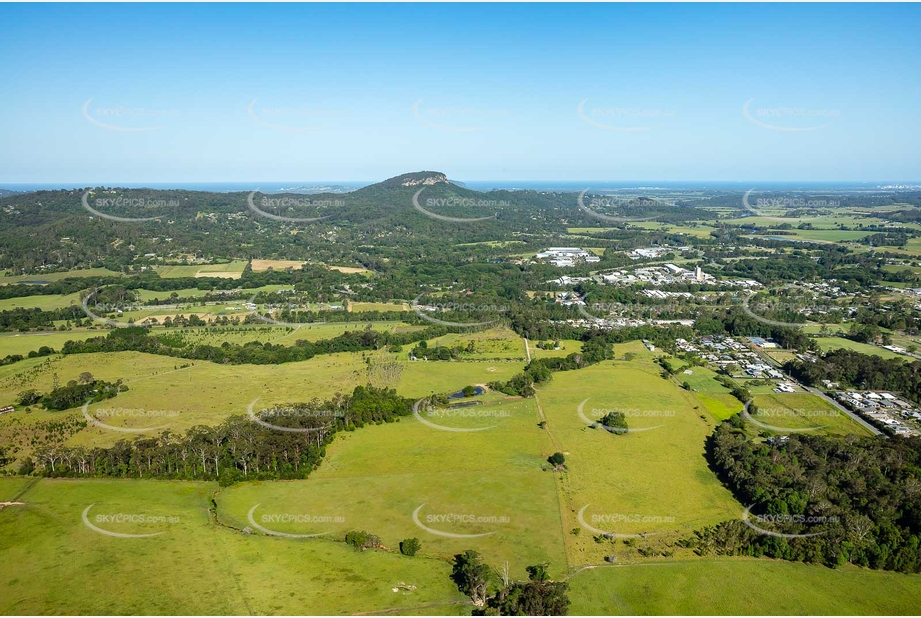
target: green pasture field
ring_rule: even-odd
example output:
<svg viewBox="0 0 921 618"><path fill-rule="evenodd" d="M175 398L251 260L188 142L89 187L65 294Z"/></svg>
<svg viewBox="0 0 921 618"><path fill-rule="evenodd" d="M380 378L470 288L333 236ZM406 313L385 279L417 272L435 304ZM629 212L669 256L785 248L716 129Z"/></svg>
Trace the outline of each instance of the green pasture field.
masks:
<svg viewBox="0 0 921 618"><path fill-rule="evenodd" d="M18 498L24 505L0 509L0 589L0 614L63 614L108 615L137 614L210 615L272 614L307 615L374 613L393 609L410 613L418 606L443 606L448 613L465 600L449 577L449 563L422 557L410 558L383 551L356 552L339 540L295 540L248 534L215 524L208 516L209 497L218 489L214 483L131 480L58 480L44 479ZM87 506L89 523L103 530L125 534L163 534L144 538L115 538L90 529L81 518ZM111 522L113 516L156 518L152 523ZM9 493L8 479L2 479L3 493ZM400 589L399 585L415 586L415 590Z"/></svg>
<svg viewBox="0 0 921 618"><path fill-rule="evenodd" d="M239 278L242 274L249 261L243 260L236 260L222 264L203 264L158 266L154 267L160 277L165 278L196 277L212 276L225 278Z"/></svg>
<svg viewBox="0 0 921 618"><path fill-rule="evenodd" d="M30 351L37 351L40 347L45 346L52 348L59 352L65 343L70 340L77 341L105 335L107 331L99 330L76 329L71 331L59 331L16 333L0 333L0 358L13 354L27 355Z"/></svg>
<svg viewBox="0 0 921 618"><path fill-rule="evenodd" d="M708 392L695 393L696 398L699 399L706 409L715 420L720 421L728 420L732 416L742 410L743 404L734 397L728 393L724 394Z"/></svg>
<svg viewBox="0 0 921 618"><path fill-rule="evenodd" d="M329 531L334 539L355 528L379 535L386 547L396 548L400 540L417 536L423 544L421 555L446 560L465 549L477 549L491 565L509 561L514 575L524 579L526 565L547 562L556 576L565 572L565 557L554 476L541 470L545 462L542 453L551 448L546 433L537 426L539 420L534 401L489 393L482 405L421 415L432 427L412 417L338 436L321 467L306 481L278 483L244 483L225 490L219 498L219 516L235 527L247 526L247 512L258 504L254 516L267 516L273 513L308 513L324 519L323 523L274 523L265 525L275 531L292 534L317 534ZM445 431L443 427L466 429L488 428L480 431L460 432ZM484 536L454 538L439 533Z"/></svg>
<svg viewBox="0 0 921 618"><path fill-rule="evenodd" d="M404 303L390 303L368 302L349 302L347 310L356 312L369 311L378 311L382 312L391 311L409 311L410 309L409 305Z"/></svg>
<svg viewBox="0 0 921 618"><path fill-rule="evenodd" d="M525 360L524 340L510 329L503 327L468 333L452 333L426 341L429 347L440 346L452 347L457 346L467 346L472 340L476 350L472 353L464 353L464 359L506 359L510 358Z"/></svg>
<svg viewBox="0 0 921 618"><path fill-rule="evenodd" d="M806 223L811 224L816 230L837 230L839 224L849 227L856 227L862 224L864 226L880 224L885 224L886 220L875 217L857 216L841 210L842 214L835 214L817 217L792 217L770 216L753 216L724 220L726 224L741 225L756 225L760 227L774 227L786 223L790 224L795 229L787 230L797 232L809 230L797 230L797 226Z"/></svg>
<svg viewBox="0 0 921 618"><path fill-rule="evenodd" d="M142 289L137 290L141 303L155 299L168 299L174 291L180 297L201 297L212 292L208 290L201 290L197 288L185 288L185 289L165 291L157 291ZM291 289L291 286L274 284L253 288L243 288L238 291L243 294L254 294L258 292L275 292L281 289Z"/></svg>
<svg viewBox="0 0 921 618"><path fill-rule="evenodd" d="M711 232L717 228L708 225L690 226L675 225L652 221L646 222L634 222L630 225L649 230L660 230L677 234L684 234L700 238L709 238Z"/></svg>
<svg viewBox="0 0 921 618"><path fill-rule="evenodd" d="M820 566L774 560L735 557L603 567L582 571L570 578L572 604L570 614L581 615L914 615L921 600L921 576L863 569L848 564L834 570Z"/></svg>
<svg viewBox="0 0 921 618"><path fill-rule="evenodd" d="M0 477L0 501L13 501L32 484L36 482L36 479L23 476L18 476L14 477Z"/></svg>
<svg viewBox="0 0 921 618"><path fill-rule="evenodd" d="M528 340L528 345L531 359L540 358L565 357L573 353L578 353L582 351L583 342L576 340L559 340L560 350L545 350L537 347L537 341Z"/></svg>
<svg viewBox="0 0 921 618"><path fill-rule="evenodd" d="M639 342L615 345L616 355L628 350L636 355L631 361L607 361L582 370L556 373L551 383L538 389L538 398L557 448L566 455L567 472L560 478L560 495L569 564L600 564L605 556L616 555L620 561L639 560L637 550L615 539L597 543L593 529L621 534L654 534L637 543L658 548L697 528L740 517L743 509L710 472L703 457L704 441L717 422L701 408L694 395L680 388L673 380L660 377L661 369ZM588 427L577 411L584 401L583 414L592 422L609 410L622 410L633 432L621 436Z"/></svg>
<svg viewBox="0 0 921 618"><path fill-rule="evenodd" d="M161 325L166 317L173 317L180 315L187 317L194 314L205 320L217 318L224 315L231 316L242 316L251 312L243 307L244 300L228 300L219 304L185 305L178 307L152 306L134 311L124 311L123 314L114 318L119 321L126 322L132 320L139 325L148 318L156 318ZM97 315L105 317L116 314L109 313ZM228 309L232 306L236 309Z"/></svg>
<svg viewBox="0 0 921 618"><path fill-rule="evenodd" d="M424 397L436 393L454 393L469 385L481 385L494 381L505 381L523 370L526 363L522 361L473 361L469 362L457 361L407 361L404 365L401 381L397 388L398 394L407 397Z"/></svg>
<svg viewBox="0 0 921 618"><path fill-rule="evenodd" d="M882 266L882 270L889 272L897 273L902 271L907 270L915 274L921 274L921 266L915 266L907 264L886 264Z"/></svg>
<svg viewBox="0 0 921 618"><path fill-rule="evenodd" d="M446 431L411 417L338 435L318 470L306 481L243 482L221 490L213 483L136 480L69 480L0 478L0 499L25 502L0 510L0 614L346 614L394 611L405 614L468 614L471 607L449 579L450 556L474 548L495 568L508 559L513 577L524 579L526 565L549 561L554 579L570 574L572 614L670 614L913 613L921 594L921 577L844 567L837 570L765 559L697 557L679 548L674 560L640 557L637 548L665 550L669 543L705 525L740 517L743 509L708 469L703 456L704 439L723 416L714 401L730 410L732 398L705 367L664 380L654 354L635 342L614 345L617 359L577 371L559 372L529 400L492 392L462 401L481 404L421 414L423 420L451 429L488 429L464 432ZM55 372L63 383L86 370L103 379L125 378L130 390L90 408L178 409L166 422L174 432L246 412L246 404L260 396L258 407L328 396L366 382L362 353L325 355L303 362L269 366L232 366L196 361L192 369L175 369L188 360L125 352L46 358L36 374L23 360L17 373L0 372L0 406L26 384L47 390ZM415 397L511 377L525 362L465 362L404 362L398 393ZM632 429L652 428L619 436L585 427L577 408L588 397L582 412L591 418L602 409L623 409ZM811 395L771 395L757 397L760 407L827 409L829 404ZM356 552L341 542L346 531L355 529L379 535L388 551ZM584 505L584 521L605 531L654 534L629 545L619 539L597 542L577 517ZM70 444L112 444L126 434L88 427L71 439ZM176 519L154 523L109 522L95 517L109 514L142 514ZM132 534L164 532L149 538L113 538L89 529L80 516L91 505L90 522L110 531ZM413 558L397 555L399 540L411 537L422 540L422 551ZM261 533L247 518L251 508L257 524L285 534L327 534L312 538L288 538ZM559 449L566 454L566 472L547 471L546 457ZM840 414L835 433L860 433L861 428ZM31 422L75 412L8 415ZM649 521L610 522L607 516L646 517ZM310 517L309 523L273 520L290 515ZM698 385L693 394L677 386L684 378ZM141 419L112 419L113 424L141 426ZM216 520L207 513L211 495L216 495ZM602 566L605 555L617 555L618 566ZM496 332L466 334L491 342ZM453 538L439 533L486 536Z"/></svg>
<svg viewBox="0 0 921 618"><path fill-rule="evenodd" d="M675 379L680 383L687 382L695 392L722 394L729 393L729 389L724 386L715 380L717 373L708 367L700 366L688 367L692 374L688 375L680 371L674 375ZM670 359L670 365L676 369L680 369L683 365L681 359Z"/></svg>
<svg viewBox="0 0 921 618"><path fill-rule="evenodd" d="M0 299L0 311L18 308L37 308L45 311L64 308L74 305L79 307L81 303L80 292L66 295L37 295ZM79 315L80 318L85 317L81 309Z"/></svg>
<svg viewBox="0 0 921 618"><path fill-rule="evenodd" d="M795 233L795 237L811 240L827 242L838 242L853 241L861 239L876 232L868 231L838 230L834 229L820 230L790 230Z"/></svg>
<svg viewBox="0 0 921 618"><path fill-rule="evenodd" d="M164 426L175 432L182 432L197 424L214 425L232 415L246 415L249 403L258 398L257 406L267 407L273 404L310 401L315 398L326 399L338 392L351 392L356 385L367 383L367 373L360 354L344 353L318 356L307 361L277 365L225 365L132 352L83 354L52 358L38 370L23 369L24 377L13 374L0 381L0 405L13 405L19 392L31 387L45 393L51 389L54 373L63 385L77 378L82 371L89 371L95 378L112 382L121 378L130 389L114 398L89 406L89 413L117 408L144 412L111 416L104 422L117 427L135 429L150 428L149 435L157 435L155 428ZM133 436L91 425L71 439L70 444L110 445L119 439ZM25 412L18 411L0 417L0 425L10 418L25 416ZM194 366L181 369L177 367L190 364Z"/></svg>
<svg viewBox="0 0 921 618"><path fill-rule="evenodd" d="M815 429L814 433L843 435L854 434L861 436L871 436L869 431L823 399L810 393L774 393L754 396L754 403L759 412L751 415L755 420L763 424L780 428L797 430L806 429ZM757 432L773 430L756 425L751 429ZM785 433L779 429L776 433Z"/></svg>
<svg viewBox="0 0 921 618"><path fill-rule="evenodd" d="M75 270L52 273L44 273L24 275L8 275L5 273L0 273L0 285L11 284L34 281L44 281L53 282L68 278L82 278L95 277L124 276L124 273L109 270L105 268L93 268L89 269Z"/></svg>
<svg viewBox="0 0 921 618"><path fill-rule="evenodd" d="M373 330L384 332L393 332L399 328L413 328L401 322L387 321L374 322L351 322L307 323L295 326L286 326L267 324L263 325L217 326L198 328L179 329L175 328L165 329L158 328L153 330L153 334L160 337L178 335L190 343L219 346L225 341L234 344L243 344L254 341L265 343L269 342L281 345L294 345L297 340L315 341L337 337L348 331L361 331L370 325Z"/></svg>
<svg viewBox="0 0 921 618"><path fill-rule="evenodd" d="M823 352L835 349L847 349L870 355L875 355L889 359L893 358L908 359L911 358L877 346L869 344L854 341L840 337L819 337L816 340L820 348Z"/></svg>
<svg viewBox="0 0 921 618"><path fill-rule="evenodd" d="M133 352L70 355L30 359L0 368L0 406L14 405L19 393L32 387L42 393L50 391L55 374L62 385L88 370L95 378L113 382L121 378L129 390L114 398L90 405L87 411L94 417L105 415L104 423L115 427L136 430L135 435L156 435L163 428L182 433L196 424L215 425L232 415L245 415L249 404L257 399L256 410L272 405L328 399L337 393L346 393L369 381L363 353L342 353L321 355L307 361L277 365L227 365ZM522 369L524 362L403 362L402 380L394 385L403 396L420 397L431 394L456 392L468 384L482 384L494 380L506 380ZM68 444L107 445L134 435L90 425L71 438ZM27 412L18 410L0 417L0 426L29 419L38 420L63 416L69 412ZM131 410L113 414L112 409Z"/></svg>

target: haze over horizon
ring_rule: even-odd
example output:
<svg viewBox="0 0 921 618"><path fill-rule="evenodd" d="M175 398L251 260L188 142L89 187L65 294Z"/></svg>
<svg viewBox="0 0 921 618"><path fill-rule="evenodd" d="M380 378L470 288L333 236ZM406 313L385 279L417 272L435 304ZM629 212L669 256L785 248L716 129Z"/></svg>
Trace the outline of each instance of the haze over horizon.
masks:
<svg viewBox="0 0 921 618"><path fill-rule="evenodd" d="M107 5L1 5L0 20L18 25L0 40L6 96L0 99L0 132L14 148L0 153L0 187L23 183L184 183L279 182L276 178L346 179L337 182L373 182L414 170L443 170L453 178L499 182L603 180L613 182L701 182L910 182L918 177L921 46L916 35L918 5L718 5L542 5L539 11L520 5L365 5L359 10L342 5L125 6Z"/></svg>

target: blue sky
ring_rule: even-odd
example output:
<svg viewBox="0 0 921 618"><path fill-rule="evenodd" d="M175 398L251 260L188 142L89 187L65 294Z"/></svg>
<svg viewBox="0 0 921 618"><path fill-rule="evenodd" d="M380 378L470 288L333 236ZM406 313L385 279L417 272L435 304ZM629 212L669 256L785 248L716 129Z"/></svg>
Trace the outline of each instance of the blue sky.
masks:
<svg viewBox="0 0 921 618"><path fill-rule="evenodd" d="M83 182L88 183L307 180L377 180L411 170L439 170L458 180L921 180L921 37L921 7L914 5L662 5L416 5L38 5L0 5L0 136L0 182Z"/></svg>

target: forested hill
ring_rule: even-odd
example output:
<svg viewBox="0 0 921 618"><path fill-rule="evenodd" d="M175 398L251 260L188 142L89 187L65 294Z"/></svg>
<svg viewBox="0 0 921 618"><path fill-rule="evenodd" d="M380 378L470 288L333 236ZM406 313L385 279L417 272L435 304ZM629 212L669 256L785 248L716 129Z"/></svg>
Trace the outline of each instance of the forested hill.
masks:
<svg viewBox="0 0 921 618"><path fill-rule="evenodd" d="M128 189L101 187L32 192L0 198L0 268L30 271L43 264L54 264L66 269L99 265L127 265L144 255L175 256L182 254L209 258L344 259L354 263L356 253L373 262L377 256L417 258L445 252L446 240L453 245L476 242L525 240L565 234L568 226L598 226L600 221L578 208L577 195L531 191L476 192L454 184L438 171L406 174L348 193L301 194L221 193L179 190ZM664 218L692 218L701 214L697 209L651 203L638 205L635 215L653 211Z"/></svg>

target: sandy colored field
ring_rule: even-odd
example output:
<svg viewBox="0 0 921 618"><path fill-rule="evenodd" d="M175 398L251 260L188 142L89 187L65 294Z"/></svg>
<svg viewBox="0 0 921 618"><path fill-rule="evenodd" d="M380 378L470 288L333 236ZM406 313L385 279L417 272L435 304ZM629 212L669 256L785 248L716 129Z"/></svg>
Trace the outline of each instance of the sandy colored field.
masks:
<svg viewBox="0 0 921 618"><path fill-rule="evenodd" d="M363 274L367 273L371 273L372 271L362 267L334 266L336 265L325 265L331 270L337 270L337 271L349 274L356 274L360 273Z"/></svg>
<svg viewBox="0 0 921 618"><path fill-rule="evenodd" d="M347 307L347 311L353 312L372 311L379 311L383 312L390 311L409 311L410 309L409 305L405 303L398 304L394 303L364 302L353 302L349 301Z"/></svg>
<svg viewBox="0 0 921 618"><path fill-rule="evenodd" d="M306 262L302 261L288 260L257 260L255 259L251 261L251 267L254 272L262 272L271 268L274 270L284 270L287 268L292 268L299 271Z"/></svg>

